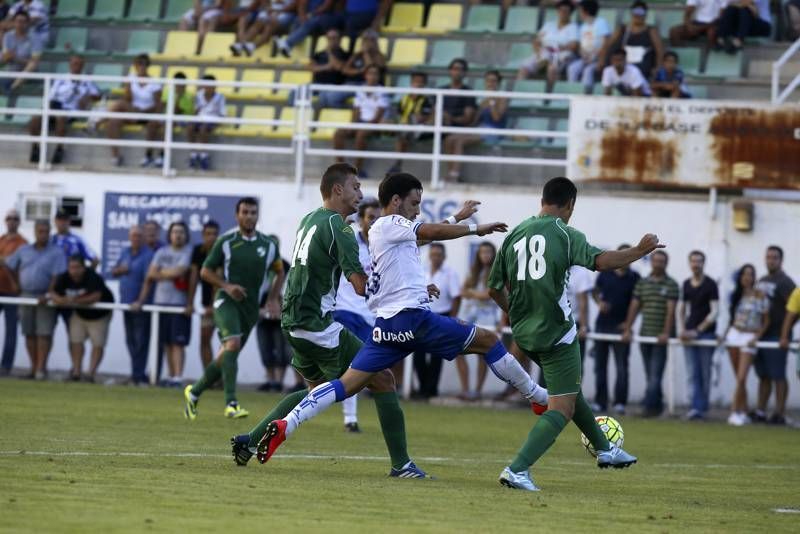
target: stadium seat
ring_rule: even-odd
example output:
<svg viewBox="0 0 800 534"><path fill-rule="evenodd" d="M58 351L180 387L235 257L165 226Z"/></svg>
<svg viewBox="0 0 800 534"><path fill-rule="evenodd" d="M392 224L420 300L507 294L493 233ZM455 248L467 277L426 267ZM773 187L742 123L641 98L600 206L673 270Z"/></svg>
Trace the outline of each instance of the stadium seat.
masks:
<svg viewBox="0 0 800 534"><path fill-rule="evenodd" d="M246 119L275 119L275 108L272 106L245 106L242 113L241 118ZM258 137L263 136L275 128L271 125L245 124L240 124L234 135L246 137ZM226 125L226 130L232 125Z"/></svg>
<svg viewBox="0 0 800 534"><path fill-rule="evenodd" d="M94 21L109 21L116 22L122 20L124 15L125 2L121 1L95 1L93 11L89 18Z"/></svg>
<svg viewBox="0 0 800 534"><path fill-rule="evenodd" d="M463 9L460 4L440 3L436 3L431 6L426 25L417 31L421 33L441 34L457 30L461 27L461 23L463 14Z"/></svg>
<svg viewBox="0 0 800 534"><path fill-rule="evenodd" d="M22 109L42 109L42 96L17 96L14 108ZM10 117L9 123L19 125L27 124L32 116L27 114L15 114Z"/></svg>
<svg viewBox="0 0 800 534"><path fill-rule="evenodd" d="M159 61L174 61L195 59L195 50L197 42L197 32L189 31L170 31L167 36L163 51L157 54L153 54L152 59Z"/></svg>
<svg viewBox="0 0 800 534"><path fill-rule="evenodd" d="M294 123L287 125L278 125L276 128L265 133L265 137L276 139L291 139L294 134ZM281 110L279 120L286 121L290 121L294 122L295 118L295 108L287 106L284 106Z"/></svg>
<svg viewBox="0 0 800 534"><path fill-rule="evenodd" d="M680 61L679 63L680 67L686 75L695 76L700 76L701 56L701 51L699 48L689 47L679 47L671 49L678 54Z"/></svg>
<svg viewBox="0 0 800 534"><path fill-rule="evenodd" d="M497 32L500 24L501 12L500 6L488 5L472 5L469 11L466 24L462 31L466 33Z"/></svg>
<svg viewBox="0 0 800 534"><path fill-rule="evenodd" d="M86 45L88 37L88 32L87 28L79 27L63 27L58 29L55 45L53 50L57 52L66 53L74 51L75 52L84 53L86 50Z"/></svg>
<svg viewBox="0 0 800 534"><path fill-rule="evenodd" d="M237 69L232 67L207 67L204 71L203 75L211 75L215 76L216 80L222 82L232 82L237 81ZM216 90L227 98L234 92L234 86L218 86Z"/></svg>
<svg viewBox="0 0 800 534"><path fill-rule="evenodd" d="M500 142L500 146L504 148L515 148L519 149L530 148L543 144L544 138L538 138L519 136L512 138L505 138ZM533 130L549 130L549 119L544 117L520 117L513 127L514 129Z"/></svg>
<svg viewBox="0 0 800 534"><path fill-rule="evenodd" d="M548 145L553 148L562 149L567 149L567 138L561 137L548 138ZM568 119L562 118L556 119L555 131L560 132L564 132L568 131Z"/></svg>
<svg viewBox="0 0 800 534"><path fill-rule="evenodd" d="M531 44L526 42L524 43L513 43L509 52L508 58L505 64L505 68L512 69L519 69L523 62L532 56L533 52Z"/></svg>
<svg viewBox="0 0 800 534"><path fill-rule="evenodd" d="M177 24L186 12L193 7L193 0L167 0L167 5L165 14L163 20L165 22L173 23Z"/></svg>
<svg viewBox="0 0 800 534"><path fill-rule="evenodd" d="M131 32L129 38L126 50L126 54L133 56L143 53L146 53L150 55L157 54L160 46L160 32L156 30L137 30Z"/></svg>
<svg viewBox="0 0 800 534"><path fill-rule="evenodd" d="M546 93L546 81L542 80L518 80L514 82L513 92L522 93ZM516 109L527 109L541 105L541 101L529 99L512 99L509 107Z"/></svg>
<svg viewBox="0 0 800 534"><path fill-rule="evenodd" d="M433 48L430 60L425 65L429 67L439 68L446 67L453 59L465 57L465 53L466 45L465 41L457 40L435 40L433 44Z"/></svg>
<svg viewBox="0 0 800 534"><path fill-rule="evenodd" d="M56 19L81 19L86 17L88 9L88 0L59 0L57 7ZM118 2L109 2L113 4Z"/></svg>
<svg viewBox="0 0 800 534"><path fill-rule="evenodd" d="M269 88L253 87L240 87L238 91L228 96L228 98L237 99L265 99L273 96L273 90ZM245 82L273 83L275 79L275 71L268 69L244 69L243 75L241 81Z"/></svg>
<svg viewBox="0 0 800 534"><path fill-rule="evenodd" d="M724 78L736 78L741 77L743 68L743 54L740 52L735 55L730 55L723 52L710 51L707 57L705 69L701 75L705 77Z"/></svg>
<svg viewBox="0 0 800 534"><path fill-rule="evenodd" d="M517 6L513 6L509 8L506 18L505 25L502 32L509 34L535 34L538 28L539 14L539 7Z"/></svg>
<svg viewBox="0 0 800 534"><path fill-rule="evenodd" d="M421 29L423 24L424 6L420 3L414 3L398 2L393 5L388 24L381 29L381 33L412 33Z"/></svg>
<svg viewBox="0 0 800 534"><path fill-rule="evenodd" d="M126 20L130 22L149 22L158 19L161 11L161 0L131 0L130 8L126 17ZM172 4L175 0L168 0L168 4Z"/></svg>
<svg viewBox="0 0 800 534"><path fill-rule="evenodd" d="M557 81L553 88L552 93L570 95L585 95L585 86L580 82ZM560 99L556 100L550 100L546 102L546 106L551 109L567 109L569 106L569 101ZM593 87L598 87L598 83Z"/></svg>
<svg viewBox="0 0 800 534"><path fill-rule="evenodd" d="M67 61L59 61L61 62L57 62L51 72L54 72L58 74L64 74L69 73L69 62Z"/></svg>
<svg viewBox="0 0 800 534"><path fill-rule="evenodd" d="M352 111L348 109L331 109L327 108L321 110L318 119L319 122L351 123L352 118ZM329 141L333 139L336 128L320 127L313 132L310 137L313 140L324 140Z"/></svg>
<svg viewBox="0 0 800 534"><path fill-rule="evenodd" d="M309 71L283 70L281 74L279 82L281 83L302 85L311 83L312 79L312 73ZM277 90L273 95L264 96L266 100L277 101L285 101L289 99L289 89Z"/></svg>
<svg viewBox="0 0 800 534"><path fill-rule="evenodd" d="M409 67L417 65L424 64L426 59L427 43L426 39L398 38L394 43L388 66L393 67Z"/></svg>
<svg viewBox="0 0 800 534"><path fill-rule="evenodd" d="M209 33L204 40L203 47L199 56L195 56L192 58L196 61L210 62L223 61L231 58L230 46L235 40L235 35L232 33L224 33L217 32L213 33Z"/></svg>
<svg viewBox="0 0 800 534"><path fill-rule="evenodd" d="M684 15L684 10L665 10L658 12L658 23L659 33L663 39L668 37L670 28L683 23Z"/></svg>
<svg viewBox="0 0 800 534"><path fill-rule="evenodd" d="M285 65L289 66L306 65L310 62L312 37L307 37L303 42L291 49L291 54L289 59L280 54L273 56L268 55L272 52L272 46L263 46L258 49L251 58L242 57L238 58L231 58L230 55L226 61L237 60L244 62L249 62L254 60L275 65Z"/></svg>
<svg viewBox="0 0 800 534"><path fill-rule="evenodd" d="M92 74L96 75L119 76L124 76L124 65L117 63L96 63L92 70ZM97 82L97 86L103 91L107 92L112 90L112 89L120 87L122 82Z"/></svg>

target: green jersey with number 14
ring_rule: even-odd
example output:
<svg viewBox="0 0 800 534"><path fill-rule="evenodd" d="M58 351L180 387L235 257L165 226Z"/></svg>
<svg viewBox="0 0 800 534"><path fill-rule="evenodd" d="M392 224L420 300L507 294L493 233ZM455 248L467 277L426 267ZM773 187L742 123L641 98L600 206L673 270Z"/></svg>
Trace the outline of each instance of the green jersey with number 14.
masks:
<svg viewBox="0 0 800 534"><path fill-rule="evenodd" d="M364 273L359 260L358 246L353 229L349 226L337 212L324 208L320 208L304 216L300 224L293 250L282 312L282 328L289 330L298 329L314 332L320 332L327 329L333 323L332 312L335 307L335 300L341 273L347 278L354 273Z"/></svg>
<svg viewBox="0 0 800 534"><path fill-rule="evenodd" d="M506 287L509 291L509 319L512 327L514 338L521 348L530 352L546 352L561 343L572 342L575 330L567 290L569 270L572 265L578 265L595 270L595 257L603 251L588 244L584 235L556 217L546 215L525 220L507 235L493 265L489 278L489 287L499 290Z"/></svg>

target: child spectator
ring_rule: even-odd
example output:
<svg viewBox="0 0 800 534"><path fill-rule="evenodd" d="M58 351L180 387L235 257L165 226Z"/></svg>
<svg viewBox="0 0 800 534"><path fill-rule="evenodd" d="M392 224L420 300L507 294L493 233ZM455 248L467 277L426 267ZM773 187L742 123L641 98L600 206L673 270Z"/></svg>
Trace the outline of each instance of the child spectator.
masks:
<svg viewBox="0 0 800 534"><path fill-rule="evenodd" d="M654 96L665 98L691 98L691 94L684 82L684 73L679 67L679 55L673 51L669 51L664 54L663 62L663 66L656 71L651 86Z"/></svg>
<svg viewBox="0 0 800 534"><path fill-rule="evenodd" d="M611 64L603 69L602 82L605 95L610 96L614 88L623 96L651 96L650 88L647 81L638 68L626 62L626 51L623 49L617 49L612 53L611 60Z"/></svg>
<svg viewBox="0 0 800 534"><path fill-rule="evenodd" d="M432 119L433 103L431 97L423 94L407 93L400 100L397 107L398 123L408 125L429 125ZM431 132L398 132L395 143L395 151L400 153L407 152L410 144L418 140L433 138ZM425 88L427 84L427 73L418 71L411 74L411 87L417 89ZM395 173L402 171L402 162L399 158L387 173Z"/></svg>
<svg viewBox="0 0 800 534"><path fill-rule="evenodd" d="M216 86L207 83L198 90L195 102L195 112L197 116L210 118L226 116L226 104L225 97L220 93L216 91ZM190 143L207 144L210 135L219 123L213 121L192 123L188 130ZM210 170L210 155L204 150L200 152L192 151L190 155L190 168L199 168L203 170ZM203 81L216 81L213 75L204 75Z"/></svg>
<svg viewBox="0 0 800 534"><path fill-rule="evenodd" d="M564 72L567 66L575 57L578 51L579 32L577 24L571 20L574 7L570 0L560 0L556 6L558 13L558 20L546 22L534 38L532 43L534 54L522 64L517 74L517 79L527 79L539 73L542 69L547 68L547 80L552 85Z"/></svg>

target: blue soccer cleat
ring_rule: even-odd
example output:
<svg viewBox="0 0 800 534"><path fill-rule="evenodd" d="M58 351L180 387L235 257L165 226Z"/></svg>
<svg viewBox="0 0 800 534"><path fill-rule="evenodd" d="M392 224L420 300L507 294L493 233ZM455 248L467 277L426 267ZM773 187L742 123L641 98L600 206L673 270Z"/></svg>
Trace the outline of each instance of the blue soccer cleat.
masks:
<svg viewBox="0 0 800 534"><path fill-rule="evenodd" d="M611 448L605 451L597 451L597 466L602 469L610 467L619 469L628 467L638 462L635 456L631 455L618 446L611 444Z"/></svg>
<svg viewBox="0 0 800 534"><path fill-rule="evenodd" d="M528 491L541 491L534 483L528 470L517 473L513 472L508 466L501 473L499 479L499 483L503 486L513 489L518 489Z"/></svg>
<svg viewBox="0 0 800 534"><path fill-rule="evenodd" d="M411 461L410 461L400 469L392 468L388 476L400 478L425 478L432 479L432 477L420 469Z"/></svg>
<svg viewBox="0 0 800 534"><path fill-rule="evenodd" d="M251 457L255 454L255 448L249 447L250 438L248 434L233 436L230 441L232 448L232 455L237 465L242 466L246 466Z"/></svg>

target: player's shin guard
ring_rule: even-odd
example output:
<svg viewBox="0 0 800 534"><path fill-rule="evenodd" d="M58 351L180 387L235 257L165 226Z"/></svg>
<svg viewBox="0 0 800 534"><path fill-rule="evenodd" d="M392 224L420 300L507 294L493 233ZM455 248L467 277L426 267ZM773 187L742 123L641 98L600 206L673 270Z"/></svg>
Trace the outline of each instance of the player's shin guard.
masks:
<svg viewBox="0 0 800 534"><path fill-rule="evenodd" d="M357 394L347 398L342 402L344 422L345 425L357 422Z"/></svg>
<svg viewBox="0 0 800 534"><path fill-rule="evenodd" d="M374 393L373 396L380 424L390 457L393 468L400 469L411 460L408 456L404 416L396 391Z"/></svg>
<svg viewBox="0 0 800 534"><path fill-rule="evenodd" d="M589 440L596 451L604 451L610 449L610 444L605 434L600 428L591 409L582 392L579 392L576 398L574 412L572 420L581 431Z"/></svg>
<svg viewBox="0 0 800 534"><path fill-rule="evenodd" d="M519 451L513 462L509 467L513 472L517 473L525 471L539 459L549 448L566 425L568 421L561 413L555 410L549 410L542 414L539 418L529 434L528 438Z"/></svg>
<svg viewBox="0 0 800 534"><path fill-rule="evenodd" d="M284 419L287 423L286 432L287 437L292 434L300 424L314 417L322 412L336 402L344 400L345 396L345 392L343 384L339 380L335 380L320 385L313 389Z"/></svg>
<svg viewBox="0 0 800 534"><path fill-rule="evenodd" d="M249 433L249 440L248 447L256 447L263 437L270 422L276 420L285 418L300 401L308 394L308 390L303 390L291 393L282 398L279 402Z"/></svg>
<svg viewBox="0 0 800 534"><path fill-rule="evenodd" d="M527 400L541 404L547 405L547 392L536 383L519 363L514 356L508 353L506 349L502 343L498 341L484 356L485 361L494 374L500 379L516 388Z"/></svg>
<svg viewBox="0 0 800 534"><path fill-rule="evenodd" d="M213 360L206 368L203 375L201 377L193 386L191 391L192 395L199 397L203 392L214 384L220 378L222 371L216 360Z"/></svg>
<svg viewBox="0 0 800 534"><path fill-rule="evenodd" d="M229 404L232 402L236 402L236 382L238 370L238 351L224 351L222 354L222 373L225 398L225 403Z"/></svg>

